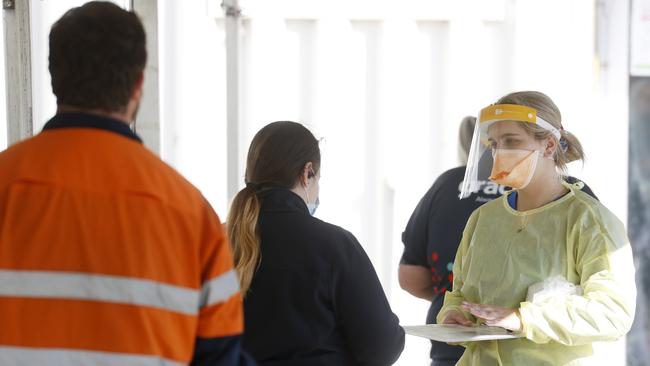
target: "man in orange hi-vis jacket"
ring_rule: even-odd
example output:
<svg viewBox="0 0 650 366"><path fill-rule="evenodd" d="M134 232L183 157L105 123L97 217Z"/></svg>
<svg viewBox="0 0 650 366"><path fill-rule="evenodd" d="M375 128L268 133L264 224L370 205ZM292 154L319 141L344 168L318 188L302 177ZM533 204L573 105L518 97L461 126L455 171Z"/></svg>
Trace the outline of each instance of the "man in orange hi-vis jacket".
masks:
<svg viewBox="0 0 650 366"><path fill-rule="evenodd" d="M141 95L146 58L144 29L137 16L110 3L93 2L69 11L55 23L50 32L49 68L58 107L57 113L38 135L15 145L0 154L0 365L199 365L248 365L254 362L240 352L240 338L243 327L242 303L227 241L220 221L200 192L142 145L141 140L129 127L135 116Z"/></svg>

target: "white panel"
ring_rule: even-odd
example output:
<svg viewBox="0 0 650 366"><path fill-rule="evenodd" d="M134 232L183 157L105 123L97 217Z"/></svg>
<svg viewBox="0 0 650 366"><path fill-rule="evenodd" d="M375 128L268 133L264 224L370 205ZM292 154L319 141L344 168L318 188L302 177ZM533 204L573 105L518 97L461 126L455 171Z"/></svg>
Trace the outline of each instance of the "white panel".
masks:
<svg viewBox="0 0 650 366"><path fill-rule="evenodd" d="M514 84L515 56L516 55L514 43L516 30L515 9L515 0L508 0L509 7L507 7L505 20L497 22L483 22L483 29L480 43L482 47L479 52L475 55L476 62L483 65L483 73L481 83L481 88L482 96L486 98L483 102L484 104L496 101L500 97L508 93L513 91ZM478 113L477 109L474 113Z"/></svg>
<svg viewBox="0 0 650 366"><path fill-rule="evenodd" d="M443 153L445 131L455 130L459 121L448 119L449 89L448 76L450 64L449 41L449 21L431 21L409 22L386 24L387 42L385 49L390 65L386 72L389 81L386 89L391 95L388 109L393 114L389 117L391 134L385 137L382 145L391 147L385 151L391 168L385 177L395 189L393 219L391 243L393 247L390 270L392 277L390 292L391 305L403 324L419 324L424 322L429 303L415 298L400 288L397 279L397 269L402 251L401 234L414 208L433 181L443 171L456 165L456 158ZM416 337L407 337L405 350L397 365L427 365L430 346L430 341Z"/></svg>
<svg viewBox="0 0 650 366"><path fill-rule="evenodd" d="M147 45L147 63L144 72L144 81L142 98L138 113L136 117L136 132L142 138L145 145L159 156L161 152L160 146L161 138L160 111L159 74L159 59L158 34L159 24L158 0L133 0L133 9L139 16L145 29Z"/></svg>
<svg viewBox="0 0 650 366"><path fill-rule="evenodd" d="M30 64L30 2L17 2L12 9L3 10L4 43L5 67L4 73L7 88L6 97L7 135L9 140L4 143L12 144L30 136L33 120L31 95L32 97L32 68Z"/></svg>
<svg viewBox="0 0 650 366"><path fill-rule="evenodd" d="M314 129L316 136L325 138L321 145L322 160L321 203L317 216L325 220L344 227L362 240L362 217L365 213L363 205L363 196L366 189L366 140L365 135L366 95L366 41L363 34L353 29L349 21L342 19L322 19L318 24L316 59L321 61L316 64L315 81L315 88L319 90L319 97L316 101L316 110L320 111L314 118Z"/></svg>
<svg viewBox="0 0 650 366"><path fill-rule="evenodd" d="M0 40L2 40L3 44L0 48L0 150L4 150L7 146L7 125L6 102L5 65L5 58L4 35L4 27L0 27Z"/></svg>
<svg viewBox="0 0 650 366"><path fill-rule="evenodd" d="M410 156L427 156L426 164L421 164L421 159L406 159L417 163L416 167L408 164L409 170L401 173L407 178L413 174L418 178L418 169L427 174L422 177L426 181L414 184L423 184L418 188L418 193L423 193L440 173L456 164L456 160L452 159L451 152L444 154L442 150L446 136L445 131L454 128L459 121L452 121L449 117L449 86L448 73L450 69L449 36L449 22L419 22L419 29L424 40L420 47L424 54L415 56L424 60L424 64L418 62L416 68L411 72L415 75L420 75L425 87L421 95L417 90L411 97L415 108L424 108L426 119L426 125L422 127L422 131L428 131L425 135L427 141L420 142L428 149ZM409 132L411 139L417 138L418 127ZM465 114L472 114L471 110Z"/></svg>
<svg viewBox="0 0 650 366"><path fill-rule="evenodd" d="M247 66L244 88L244 123L245 127L242 146L246 151L250 141L255 133L262 127L271 122L281 120L299 120L299 80L299 41L296 34L288 31L286 22L280 18L263 18L250 20L247 36L251 38L247 40L245 54Z"/></svg>
<svg viewBox="0 0 650 366"><path fill-rule="evenodd" d="M465 14L469 12L480 14L483 19L496 21L504 19L504 0L459 0L451 2L446 0L402 0L398 2L387 0L331 0L327 1L319 0L279 0L275 1L259 0L241 0L242 6L246 14L254 18L265 17L276 17L298 19L345 18L356 20L384 20L388 19L433 20L447 20L458 13Z"/></svg>
<svg viewBox="0 0 650 366"><path fill-rule="evenodd" d="M363 173L363 179L357 182L363 182L364 190L362 197L361 212L361 225L360 240L374 264L380 278L385 280L384 270L381 266L381 253L379 229L380 207L380 194L379 187L383 176L381 172L382 153L379 149L380 138L384 129L385 105L383 99L385 61L383 57L382 49L384 38L382 23L375 21L353 22L353 28L362 35L365 46L364 82L365 86L364 115L362 120L355 122L361 124L362 133L358 138L364 141L364 150L363 159L359 159Z"/></svg>
<svg viewBox="0 0 650 366"><path fill-rule="evenodd" d="M226 110L227 120L226 124L227 146L227 198L230 202L240 189L241 183L239 158L240 154L241 114L241 59L242 29L241 12L238 4L238 0L230 0L222 2L223 12L227 14L223 21L225 26L226 62Z"/></svg>
<svg viewBox="0 0 650 366"><path fill-rule="evenodd" d="M647 48L650 43L650 1L642 0L634 0L631 7L630 18L631 23L630 28L630 74L633 76L650 76L650 50Z"/></svg>
<svg viewBox="0 0 650 366"><path fill-rule="evenodd" d="M318 59L316 57L317 44L316 39L316 21L312 20L286 20L287 30L293 33L297 39L298 55L298 69L293 71L298 74L298 121L309 124L313 124L313 120L317 112L315 111L316 103L315 101L319 98L318 89L315 84L315 73L317 66Z"/></svg>
<svg viewBox="0 0 650 366"><path fill-rule="evenodd" d="M172 0L159 1L160 20L160 38L165 40L161 45L161 96L163 135L163 157L191 182L199 188L224 221L227 209L226 123L225 34L223 22L217 23L206 11L205 3L201 1L183 2Z"/></svg>

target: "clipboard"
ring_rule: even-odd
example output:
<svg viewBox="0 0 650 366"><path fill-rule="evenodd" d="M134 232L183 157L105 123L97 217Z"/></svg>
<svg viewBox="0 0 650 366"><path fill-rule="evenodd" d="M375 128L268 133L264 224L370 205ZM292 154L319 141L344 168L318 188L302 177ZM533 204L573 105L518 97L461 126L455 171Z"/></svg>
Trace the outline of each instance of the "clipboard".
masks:
<svg viewBox="0 0 650 366"><path fill-rule="evenodd" d="M496 327L480 325L472 326L465 326L454 324L426 324L428 325L406 326L402 326L406 334L417 336L440 342L453 343L480 341L494 340L515 339L525 337L520 333L515 333L500 327Z"/></svg>

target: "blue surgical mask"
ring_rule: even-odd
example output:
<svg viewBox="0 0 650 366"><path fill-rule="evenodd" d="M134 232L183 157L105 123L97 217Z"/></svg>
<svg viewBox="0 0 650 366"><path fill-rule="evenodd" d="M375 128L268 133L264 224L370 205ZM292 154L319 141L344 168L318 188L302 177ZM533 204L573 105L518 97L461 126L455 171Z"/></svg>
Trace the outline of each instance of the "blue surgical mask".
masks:
<svg viewBox="0 0 650 366"><path fill-rule="evenodd" d="M314 215L319 205L319 198L317 197L316 201L313 203L307 203L307 206L309 211L312 216Z"/></svg>

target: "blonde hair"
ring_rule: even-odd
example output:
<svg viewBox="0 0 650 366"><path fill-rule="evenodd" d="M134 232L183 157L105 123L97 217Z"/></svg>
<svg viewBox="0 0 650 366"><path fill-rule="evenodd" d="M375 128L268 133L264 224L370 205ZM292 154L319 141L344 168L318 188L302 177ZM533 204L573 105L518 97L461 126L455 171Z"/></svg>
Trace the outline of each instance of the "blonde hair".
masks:
<svg viewBox="0 0 650 366"><path fill-rule="evenodd" d="M319 142L308 129L299 123L288 121L280 121L268 124L259 131L252 140L248 153L246 168L246 187L236 194L232 202L227 219L227 231L235 265L239 278L241 293L245 296L251 285L256 270L261 262L261 234L259 230L258 223L263 197L260 193L275 188L291 189L297 182L302 171L308 162L312 162L314 175L320 168L320 153Z"/></svg>
<svg viewBox="0 0 650 366"><path fill-rule="evenodd" d="M476 117L470 116L465 116L461 121L459 129L459 139L458 152L460 161L463 165L467 163L469 153L474 132L475 125L476 121Z"/></svg>
<svg viewBox="0 0 650 366"><path fill-rule="evenodd" d="M259 244L261 240L257 223L261 205L256 193L252 188L246 187L239 192L234 198L226 221L227 233L231 247L236 270L238 275L241 292L244 296L249 288L252 281L253 275L259 265L261 256L260 251Z"/></svg>
<svg viewBox="0 0 650 366"><path fill-rule="evenodd" d="M527 123L522 124L528 133L538 140L542 140L551 137L556 140L557 146L553 157L556 167L563 173L567 173L567 164L578 160L585 161L585 155L581 144L576 136L563 129L561 113L555 103L546 95L540 92L534 91L522 91L511 93L499 99L496 104L512 104L526 106L533 108L537 110L537 115L552 125L560 131L561 136L560 141L549 131L535 124Z"/></svg>

